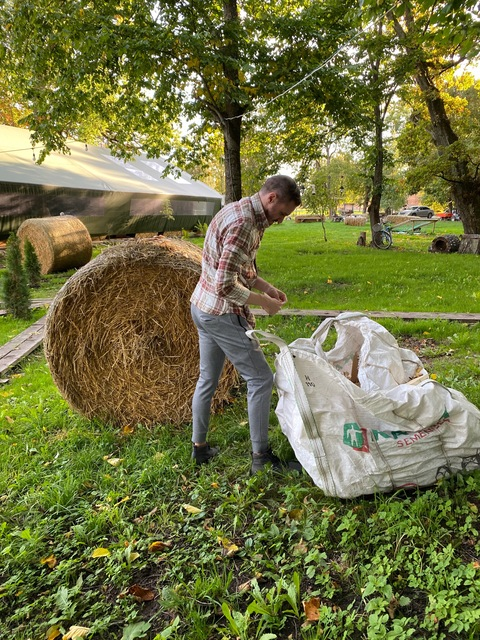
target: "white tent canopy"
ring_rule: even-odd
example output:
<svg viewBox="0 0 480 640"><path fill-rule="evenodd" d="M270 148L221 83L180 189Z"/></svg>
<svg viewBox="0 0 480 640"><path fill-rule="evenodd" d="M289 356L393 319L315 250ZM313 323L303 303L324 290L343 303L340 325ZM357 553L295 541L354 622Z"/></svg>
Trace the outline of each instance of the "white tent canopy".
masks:
<svg viewBox="0 0 480 640"><path fill-rule="evenodd" d="M5 237L11 231L15 231L24 219L65 214L73 215L82 219L92 235L133 235L140 232L162 232L171 230L192 229L199 223L208 223L222 205L222 195L181 170L164 175L168 163L162 158L149 158L143 153L128 161L115 157L105 148L74 141L68 143L70 154L50 153L41 165L36 163L42 147L33 148L29 130L0 125L0 236ZM173 213L173 221L167 210Z"/></svg>
<svg viewBox="0 0 480 640"><path fill-rule="evenodd" d="M184 172L166 177L162 175L167 165L165 159L150 159L144 154L138 155L135 159L127 161L112 156L107 149L73 141L68 143L71 152L69 156L52 151L41 165L36 164L34 157L38 159L41 147L32 148L29 130L0 125L0 182L29 184L106 191L120 191L134 193L177 195L205 198L222 198L221 194Z"/></svg>

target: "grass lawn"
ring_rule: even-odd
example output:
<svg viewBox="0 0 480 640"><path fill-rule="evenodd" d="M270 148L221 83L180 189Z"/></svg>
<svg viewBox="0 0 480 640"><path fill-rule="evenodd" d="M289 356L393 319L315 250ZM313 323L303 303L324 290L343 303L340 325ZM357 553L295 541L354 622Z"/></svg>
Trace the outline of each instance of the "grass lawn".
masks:
<svg viewBox="0 0 480 640"><path fill-rule="evenodd" d="M305 474L265 472L254 477L248 476L250 450L244 388L239 390L232 403L212 419L210 440L221 448L221 455L206 468L195 469L190 458L190 427L126 425L120 430L73 413L55 388L40 349L10 373L0 393L0 637L21 640L87 638L98 640L194 640L383 639L473 640L480 637L480 471L440 481L435 487L348 500L326 498ZM321 225L285 223L267 230L258 258L259 273L287 292L290 308L467 312L480 312L479 256L428 253L432 238L443 233L462 233L459 223L440 223L434 236L395 236L393 249L381 251L355 245L360 229L326 222L327 243ZM453 322L381 320L401 344L416 351L429 372L480 407L480 326ZM313 318L276 317L259 319L256 327L274 332L287 341L310 335L319 323ZM276 421L273 401L271 417L273 449L286 459L293 454ZM0 345L24 328L24 324L0 316ZM63 276L48 277L35 295L40 299L55 294ZM275 348L264 346L273 368Z"/></svg>

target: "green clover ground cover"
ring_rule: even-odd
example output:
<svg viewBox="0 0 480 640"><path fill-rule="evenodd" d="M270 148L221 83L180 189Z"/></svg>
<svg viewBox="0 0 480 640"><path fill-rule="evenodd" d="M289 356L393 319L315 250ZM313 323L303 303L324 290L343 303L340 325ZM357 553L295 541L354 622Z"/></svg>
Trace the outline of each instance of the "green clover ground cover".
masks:
<svg viewBox="0 0 480 640"><path fill-rule="evenodd" d="M348 500L326 498L305 474L267 472L249 478L249 441L244 389L212 422L210 440L222 448L219 458L197 470L190 459L190 429L159 426L149 431L140 425L127 425L120 430L80 417L69 408L56 390L40 349L14 370L0 390L0 637L18 640L86 637L100 640L175 639L376 639L392 638L473 639L480 636L480 544L479 539L480 471L442 480L435 487ZM353 296L343 307L343 289L316 288L326 278L335 282L340 268L355 275L356 286L370 278L351 241L359 232L340 229L345 238L330 238L324 265L295 267L295 245L313 245L306 237L313 225L288 225L268 230L259 258L260 268L300 304L305 277L301 269L318 270L312 281L313 308L362 308ZM453 322L384 320L384 324L402 344L417 351L429 372L441 383L456 388L480 407L479 370L480 326ZM388 282L400 253L408 253L412 262L437 266L437 273L445 273L445 285L431 302L435 310L478 311L478 277L474 275L479 256L462 256L469 268L447 262L451 255L435 255L406 244L395 251L381 252L379 283ZM310 335L318 323L314 318L260 317L257 328L273 331L287 341ZM293 455L273 413L271 417L273 448L286 459ZM398 304L383 291L383 308L409 310L409 305ZM453 267L464 286L447 294ZM423 285L417 291L416 310L422 307ZM12 334L11 321L1 318L0 326ZM273 367L274 349L270 344L264 348ZM289 285L289 273L298 283Z"/></svg>

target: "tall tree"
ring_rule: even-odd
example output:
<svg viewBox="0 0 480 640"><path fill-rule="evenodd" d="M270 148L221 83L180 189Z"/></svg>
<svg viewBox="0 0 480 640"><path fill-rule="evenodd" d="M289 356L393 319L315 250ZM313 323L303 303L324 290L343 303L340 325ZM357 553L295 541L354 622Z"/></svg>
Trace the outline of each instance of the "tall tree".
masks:
<svg viewBox="0 0 480 640"><path fill-rule="evenodd" d="M362 75L364 81L362 94L363 99L358 106L362 110L365 116L363 124L367 126L364 134L366 142L359 145L365 156L366 165L370 167L371 174L370 195L368 209L372 234L377 233L374 226L380 222L380 209L384 187L384 171L388 155L385 148L385 135L386 119L391 101L395 94L402 76L402 67L392 51L391 36L386 28L383 20L379 19L374 26L365 33L360 46L361 54L365 60L365 69Z"/></svg>
<svg viewBox="0 0 480 640"><path fill-rule="evenodd" d="M420 90L428 110L430 121L430 132L439 157L439 166L442 178L450 183L453 195L461 214L466 233L480 233L480 178L478 160L470 156L462 139L453 126L446 109L444 100L438 87L439 79L444 73L470 57L478 55L480 48L480 24L474 0L465 0L461 2L435 2L431 0L408 0L400 4L396 3L387 12L396 34L398 44L405 53L410 65L411 74ZM379 7L371 0L367 0L366 5L376 12Z"/></svg>
<svg viewBox="0 0 480 640"><path fill-rule="evenodd" d="M0 59L17 93L32 110L25 121L32 130L34 143L42 145L41 158L52 150L68 151L68 138L82 138L89 141L101 138L117 155L128 156L141 148L151 155L172 154L179 143L178 126L181 117L189 119L201 136L219 127L223 135L226 201L237 199L242 192L240 155L244 114L289 87L310 69L332 44L333 35L324 47L332 15L321 11L314 0L267 0L261 3L251 0L216 0L207 4L202 0L129 0L121 3L113 0L81 4L74 0L38 0L34 3L21 0L5 0L0 6L0 27L4 36ZM206 150L191 131L183 156L175 156L181 165ZM312 49L310 44L318 33L323 34Z"/></svg>

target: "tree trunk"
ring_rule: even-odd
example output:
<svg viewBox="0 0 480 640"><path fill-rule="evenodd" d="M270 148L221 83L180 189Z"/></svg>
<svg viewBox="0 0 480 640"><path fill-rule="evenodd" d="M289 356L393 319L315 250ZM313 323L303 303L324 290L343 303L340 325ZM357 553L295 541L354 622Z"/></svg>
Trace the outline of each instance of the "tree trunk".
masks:
<svg viewBox="0 0 480 640"><path fill-rule="evenodd" d="M380 206L382 193L384 157L383 142L383 122L381 116L381 109L379 103L374 106L375 122L375 162L372 189L372 195L368 209L371 227L375 224L379 223L380 219Z"/></svg>
<svg viewBox="0 0 480 640"><path fill-rule="evenodd" d="M241 143L241 117L236 117L233 119L225 119L223 128L224 142L225 170L225 203L237 201L242 198L241 163L240 147Z"/></svg>
<svg viewBox="0 0 480 640"><path fill-rule="evenodd" d="M372 188L372 194L368 210L372 235L372 240L375 234L379 234L379 232L374 230L380 221L380 207L382 194L383 184L384 152L383 145L383 130L384 118L382 118L382 110L379 96L378 95L374 108L375 136L375 161ZM373 78L376 86L378 82L378 68L379 62L377 59L373 66ZM374 89L376 95L377 91Z"/></svg>
<svg viewBox="0 0 480 640"><path fill-rule="evenodd" d="M228 95L225 99L225 107L221 123L224 139L225 175L225 198L226 204L241 199L242 195L241 164L241 132L243 107ZM240 55L238 41L235 37L231 37L222 49L226 60L223 64L224 76L234 88L239 85L239 70ZM223 0L223 11L226 27L231 35L237 33L237 27L239 23L237 0Z"/></svg>
<svg viewBox="0 0 480 640"><path fill-rule="evenodd" d="M450 183L452 194L466 234L480 234L480 177L475 167L472 175L466 158L461 156L461 151L455 148L458 137L453 130L445 109L445 105L439 91L431 79L428 66L424 60L420 59L416 64L415 80L421 91L426 103L430 117L432 138L439 155L449 154L450 175L441 175L442 178ZM395 31L408 51L410 47L406 44L407 34L399 22L391 12L388 16L392 19ZM415 23L412 13L407 9L405 16L409 33Z"/></svg>
<svg viewBox="0 0 480 640"><path fill-rule="evenodd" d="M460 213L465 232L470 234L480 233L480 180L470 174L468 162L454 152L450 154L451 166L451 187L457 209ZM458 137L453 130L446 112L444 102L439 91L431 80L425 63L419 62L417 68L416 81L421 90L427 105L430 117L433 141L440 155L451 152L450 147L458 141Z"/></svg>

